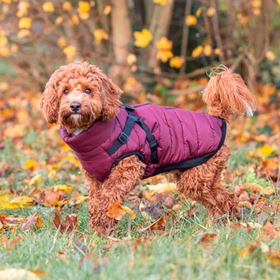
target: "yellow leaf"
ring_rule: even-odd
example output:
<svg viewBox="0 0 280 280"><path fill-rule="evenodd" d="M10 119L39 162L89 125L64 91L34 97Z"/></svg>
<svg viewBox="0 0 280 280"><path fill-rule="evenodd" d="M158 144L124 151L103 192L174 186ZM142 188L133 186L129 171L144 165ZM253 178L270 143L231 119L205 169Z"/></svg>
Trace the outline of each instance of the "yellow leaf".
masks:
<svg viewBox="0 0 280 280"><path fill-rule="evenodd" d="M30 35L30 31L26 29L24 29L20 30L17 34L17 37L20 38L24 38L29 36Z"/></svg>
<svg viewBox="0 0 280 280"><path fill-rule="evenodd" d="M20 29L28 29L30 28L32 23L32 19L29 17L24 17L20 19L18 25Z"/></svg>
<svg viewBox="0 0 280 280"><path fill-rule="evenodd" d="M136 217L136 213L135 215L134 211L127 207L120 204L120 202L116 202L108 207L107 213L106 213L108 217L118 220L121 220L125 214L127 214L132 218L130 219L135 219Z"/></svg>
<svg viewBox="0 0 280 280"><path fill-rule="evenodd" d="M18 124L16 125L15 125L11 127L7 127L4 131L4 136L8 138L19 138L23 137L25 132L24 127Z"/></svg>
<svg viewBox="0 0 280 280"><path fill-rule="evenodd" d="M34 200L30 197L26 196L18 196L20 197L16 197L8 202L1 204L1 208L0 209L13 209L29 207L32 205L33 201Z"/></svg>
<svg viewBox="0 0 280 280"><path fill-rule="evenodd" d="M93 32L94 38L95 38L97 42L101 42L103 40L108 40L109 38L108 33L106 32L102 29L97 29Z"/></svg>
<svg viewBox="0 0 280 280"><path fill-rule="evenodd" d="M174 183L158 183L160 184L153 185L149 185L148 188L151 191L157 193L163 193L172 192L176 191L176 184Z"/></svg>
<svg viewBox="0 0 280 280"><path fill-rule="evenodd" d="M122 208L130 217L130 218L134 220L136 217L136 215L134 211L128 207L124 206L122 206Z"/></svg>
<svg viewBox="0 0 280 280"><path fill-rule="evenodd" d="M278 5L280 5L280 0L277 0Z"/></svg>
<svg viewBox="0 0 280 280"><path fill-rule="evenodd" d="M261 4L261 0L252 0L251 2L251 6L256 9L257 8L261 8L262 2Z"/></svg>
<svg viewBox="0 0 280 280"><path fill-rule="evenodd" d="M169 0L153 0L154 3L160 5L164 6L165 5L169 3Z"/></svg>
<svg viewBox="0 0 280 280"><path fill-rule="evenodd" d="M238 203L238 207L242 208L246 208L251 209L253 207L251 203L248 201L241 201Z"/></svg>
<svg viewBox="0 0 280 280"><path fill-rule="evenodd" d="M55 19L55 23L56 25L60 25L63 21L63 17L61 16L60 16Z"/></svg>
<svg viewBox="0 0 280 280"><path fill-rule="evenodd" d="M31 178L30 182L29 180L29 185L31 186L35 185L37 186L41 185L44 181L44 177L40 174L38 174Z"/></svg>
<svg viewBox="0 0 280 280"><path fill-rule="evenodd" d="M63 50L64 55L65 53L68 62L71 62L74 58L76 54L76 47L69 45L71 46L65 47Z"/></svg>
<svg viewBox="0 0 280 280"><path fill-rule="evenodd" d="M55 10L53 3L49 1L45 2L44 2L42 6L42 7L44 11L49 13L53 13Z"/></svg>
<svg viewBox="0 0 280 280"><path fill-rule="evenodd" d="M18 5L17 16L17 17L21 17L25 15L26 14L27 14L29 7L29 3L25 1L20 1Z"/></svg>
<svg viewBox="0 0 280 280"><path fill-rule="evenodd" d="M0 91L7 91L9 88L9 84L6 82L0 82Z"/></svg>
<svg viewBox="0 0 280 280"><path fill-rule="evenodd" d="M23 169L30 170L34 170L37 165L37 162L36 161L32 159L28 159L28 161L27 159L23 165Z"/></svg>
<svg viewBox="0 0 280 280"><path fill-rule="evenodd" d="M74 189L70 186L61 184L62 185L58 185L54 186L54 191L63 191L67 193L71 193L73 190Z"/></svg>
<svg viewBox="0 0 280 280"><path fill-rule="evenodd" d="M259 155L263 157L267 157L271 155L273 153L274 149L272 146L268 145L265 145L257 149Z"/></svg>
<svg viewBox="0 0 280 280"><path fill-rule="evenodd" d="M17 279L18 280L22 279L35 280L40 280L40 278L36 276L36 274L27 270L23 269L13 268L7 268L9 269L1 270L0 273L0 279L13 280Z"/></svg>
<svg viewBox="0 0 280 280"><path fill-rule="evenodd" d="M8 47L0 47L0 56L4 57L8 57L10 55L10 51Z"/></svg>
<svg viewBox="0 0 280 280"><path fill-rule="evenodd" d="M77 205L82 203L89 198L86 196L80 195L78 196L77 196L71 199L69 202L70 205Z"/></svg>
<svg viewBox="0 0 280 280"><path fill-rule="evenodd" d="M157 48L162 51L169 51L173 48L172 47L173 44L171 40L168 40L168 38L164 36L165 37L161 37L159 41L156 44Z"/></svg>
<svg viewBox="0 0 280 280"><path fill-rule="evenodd" d="M144 28L142 31L138 31L134 32L134 37L135 41L134 45L137 47L141 48L145 48L151 41L153 37L149 30Z"/></svg>
<svg viewBox="0 0 280 280"><path fill-rule="evenodd" d="M204 55L206 56L210 56L212 52L212 47L209 45L205 45L203 51Z"/></svg>
<svg viewBox="0 0 280 280"><path fill-rule="evenodd" d="M266 58L270 61L274 61L276 58L276 54L275 56L274 52L270 51L267 51L266 54Z"/></svg>
<svg viewBox="0 0 280 280"><path fill-rule="evenodd" d="M214 48L214 54L216 55L220 55L221 53L221 49L220 48L216 48L215 50Z"/></svg>
<svg viewBox="0 0 280 280"><path fill-rule="evenodd" d="M66 46L67 42L66 38L64 37L59 37L57 41L57 43L60 48L64 48Z"/></svg>
<svg viewBox="0 0 280 280"><path fill-rule="evenodd" d="M192 57L197 58L195 57L199 57L202 53L203 51L203 47L200 45L196 47L192 52Z"/></svg>
<svg viewBox="0 0 280 280"><path fill-rule="evenodd" d="M70 20L70 24L73 25L77 25L79 22L79 18L75 15L73 15Z"/></svg>
<svg viewBox="0 0 280 280"><path fill-rule="evenodd" d="M260 192L264 195L270 195L275 193L275 189L271 187L265 187L267 188L262 188L262 192Z"/></svg>
<svg viewBox="0 0 280 280"><path fill-rule="evenodd" d="M157 53L157 59L158 59L165 63L166 62L171 58L173 57L173 53L169 50L159 50Z"/></svg>
<svg viewBox="0 0 280 280"><path fill-rule="evenodd" d="M1 204L0 205L5 202L8 202L10 198L8 193L2 193L1 191L0 196L0 200Z"/></svg>
<svg viewBox="0 0 280 280"><path fill-rule="evenodd" d="M90 3L86 1L79 1L78 7L78 11L80 18L83 18L81 19L85 20L89 18L89 14L91 7L90 8Z"/></svg>
<svg viewBox="0 0 280 280"><path fill-rule="evenodd" d="M18 45L14 44L12 44L11 47L11 49L10 49L12 53L13 53L17 52L19 48Z"/></svg>
<svg viewBox="0 0 280 280"><path fill-rule="evenodd" d="M6 4L10 4L13 0L1 0L0 2L2 2Z"/></svg>
<svg viewBox="0 0 280 280"><path fill-rule="evenodd" d="M197 24L197 18L193 15L189 15L187 16L186 16L185 20L185 24L189 26L193 26Z"/></svg>
<svg viewBox="0 0 280 280"><path fill-rule="evenodd" d="M105 15L109 15L111 13L112 7L111 5L106 5L103 10L103 14Z"/></svg>
<svg viewBox="0 0 280 280"><path fill-rule="evenodd" d="M136 63L137 59L136 55L131 53L127 56L127 61L128 65L132 65L132 64Z"/></svg>
<svg viewBox="0 0 280 280"><path fill-rule="evenodd" d="M68 11L70 11L72 9L72 5L71 2L67 1L65 2L64 2L62 6L63 10Z"/></svg>
<svg viewBox="0 0 280 280"><path fill-rule="evenodd" d="M184 62L184 59L178 56L174 56L174 57L170 59L169 63L170 67L180 69Z"/></svg>
<svg viewBox="0 0 280 280"><path fill-rule="evenodd" d="M249 17L244 15L240 13L238 13L237 16L237 18L241 25L247 25L249 22Z"/></svg>
<svg viewBox="0 0 280 280"><path fill-rule="evenodd" d="M212 17L214 14L215 16L216 10L214 7L209 7L207 10L206 14L208 15L206 16Z"/></svg>
<svg viewBox="0 0 280 280"><path fill-rule="evenodd" d="M73 153L71 152L72 153L68 153L66 156L66 160L76 165L79 165L79 160L75 157Z"/></svg>
<svg viewBox="0 0 280 280"><path fill-rule="evenodd" d="M48 178L52 179L52 180L56 178L57 176L57 174L55 170L54 169L52 170L48 173Z"/></svg>
<svg viewBox="0 0 280 280"><path fill-rule="evenodd" d="M200 17L200 16L202 13L202 8L198 8L195 13L196 17Z"/></svg>
<svg viewBox="0 0 280 280"><path fill-rule="evenodd" d="M3 47L7 45L8 41L8 39L5 34L2 35L1 33L0 38L0 47Z"/></svg>

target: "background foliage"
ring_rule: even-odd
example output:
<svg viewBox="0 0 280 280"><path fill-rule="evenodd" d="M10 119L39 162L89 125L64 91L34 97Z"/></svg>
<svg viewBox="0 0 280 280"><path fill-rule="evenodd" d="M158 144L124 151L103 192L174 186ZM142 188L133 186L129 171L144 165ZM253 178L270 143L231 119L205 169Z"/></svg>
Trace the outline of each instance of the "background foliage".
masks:
<svg viewBox="0 0 280 280"><path fill-rule="evenodd" d="M280 248L279 192L280 188L280 68L279 51L280 1L266 0L106 0L83 1L0 0L0 231L0 280L8 275L9 279L39 279L118 279L275 279L279 278ZM227 137L232 153L222 180L239 198L242 215L240 220L221 217L211 220L203 207L175 192L167 177L160 175L142 182L127 198L124 205L113 205L107 214L120 221L112 237L101 237L87 227L87 193L77 159L59 138L57 126L48 126L42 116L39 105L42 90L51 72L60 65L84 58L103 68L124 90L123 102L149 102L205 111L200 94L208 80L206 73L213 66L223 63L241 73L257 98L258 107L253 119L233 119Z"/></svg>

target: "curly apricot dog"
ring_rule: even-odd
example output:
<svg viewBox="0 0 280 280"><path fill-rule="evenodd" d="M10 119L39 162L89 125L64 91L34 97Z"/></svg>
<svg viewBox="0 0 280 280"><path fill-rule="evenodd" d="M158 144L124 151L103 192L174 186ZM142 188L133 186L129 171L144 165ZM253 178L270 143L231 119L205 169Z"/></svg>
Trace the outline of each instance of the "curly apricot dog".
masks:
<svg viewBox="0 0 280 280"><path fill-rule="evenodd" d="M221 183L221 174L230 153L229 149L224 143L226 131L226 124L231 116L245 113L251 114L254 107L254 99L240 76L223 66L211 78L203 94L203 98L209 109L209 114L149 104L141 104L130 106L121 105L119 98L122 92L111 80L96 67L85 62L79 62L61 67L53 73L45 88L41 104L44 115L49 123L57 123L61 125L60 133L63 140L73 149L80 161L89 186L89 214L90 226L100 233L109 233L117 221L107 216L108 207L117 202L122 203L124 198L139 182L143 178L149 177L162 172L175 171L178 190L188 197L201 203L208 208L211 214L236 213L238 209L234 196Z"/></svg>

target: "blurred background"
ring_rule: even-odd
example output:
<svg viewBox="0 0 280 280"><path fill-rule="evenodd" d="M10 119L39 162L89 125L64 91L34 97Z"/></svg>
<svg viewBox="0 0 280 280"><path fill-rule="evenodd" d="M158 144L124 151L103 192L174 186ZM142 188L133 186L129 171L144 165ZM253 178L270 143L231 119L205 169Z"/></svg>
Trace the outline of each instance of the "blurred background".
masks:
<svg viewBox="0 0 280 280"><path fill-rule="evenodd" d="M211 68L222 63L240 73L257 98L258 108L254 118L234 122L229 138L236 147L246 144L247 153L243 153L247 160L258 157L254 169L262 167L264 158L273 160L265 163L263 174L270 172L275 181L278 177L280 130L279 94L280 82L280 53L279 49L280 27L280 0L270 0L94 0L88 1L0 0L0 155L2 148L7 155L0 165L0 173L9 177L13 169L21 168L28 160L33 159L33 163L26 168L34 171L40 162L44 165L56 163L61 155L53 154L52 149L46 157L45 145L57 149L57 145L62 145L59 141L57 127L48 128L41 114L39 104L42 90L51 73L61 65L78 60L87 60L103 69L124 91L123 102L132 103L152 102L196 110L206 110L201 99L201 92L207 82ZM16 155L9 158L8 154Z"/></svg>

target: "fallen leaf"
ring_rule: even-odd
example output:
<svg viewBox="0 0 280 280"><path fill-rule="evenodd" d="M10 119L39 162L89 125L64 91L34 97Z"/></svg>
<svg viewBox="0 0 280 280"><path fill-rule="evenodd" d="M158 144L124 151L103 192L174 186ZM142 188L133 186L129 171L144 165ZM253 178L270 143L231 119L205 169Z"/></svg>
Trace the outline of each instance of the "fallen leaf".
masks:
<svg viewBox="0 0 280 280"><path fill-rule="evenodd" d="M8 269L7 269L0 271L0 279L3 280L40 280L40 278L34 273L27 270L22 269L10 268Z"/></svg>
<svg viewBox="0 0 280 280"><path fill-rule="evenodd" d="M6 250L10 250L12 249L22 241L22 238L19 236L16 237L12 239L8 239L6 235L2 235L4 236L1 236L1 241L3 248L8 249Z"/></svg>
<svg viewBox="0 0 280 280"><path fill-rule="evenodd" d="M113 203L115 204L109 206L106 214L107 214L108 217L118 220L121 220L125 214L128 214L132 220L136 218L136 214L129 208L125 206L122 206L120 202Z"/></svg>
<svg viewBox="0 0 280 280"><path fill-rule="evenodd" d="M21 227L22 230L28 230L32 228L39 228L43 227L42 219L40 218L38 214L33 214L29 216L28 216L22 224Z"/></svg>
<svg viewBox="0 0 280 280"><path fill-rule="evenodd" d="M76 229L78 225L77 216L78 215L73 214L67 215L63 223L61 223L61 219L59 211L56 209L55 208L54 215L54 220L53 222L56 227L61 233L65 233L65 232L69 233Z"/></svg>
<svg viewBox="0 0 280 280"><path fill-rule="evenodd" d="M217 236L217 233L205 233L200 240L200 243L204 244L202 245L207 245L213 241Z"/></svg>
<svg viewBox="0 0 280 280"><path fill-rule="evenodd" d="M148 230L164 230L166 226L168 223L168 222L165 216L164 215L162 216L157 220L148 226L143 228L141 228L140 227L139 232L144 232Z"/></svg>
<svg viewBox="0 0 280 280"><path fill-rule="evenodd" d="M262 235L263 237L267 237L271 239L278 239L280 236L279 232L277 231L272 223L268 221L264 226L263 228Z"/></svg>

